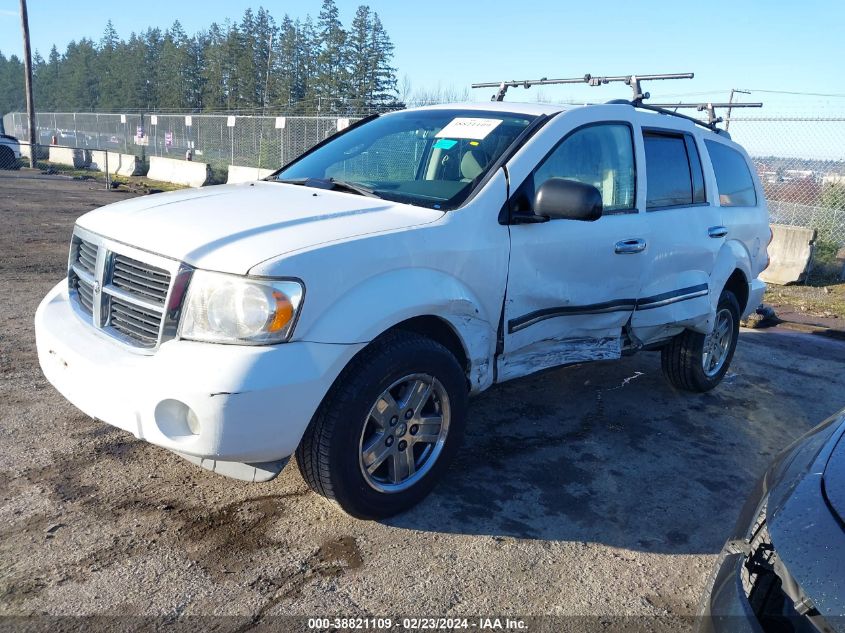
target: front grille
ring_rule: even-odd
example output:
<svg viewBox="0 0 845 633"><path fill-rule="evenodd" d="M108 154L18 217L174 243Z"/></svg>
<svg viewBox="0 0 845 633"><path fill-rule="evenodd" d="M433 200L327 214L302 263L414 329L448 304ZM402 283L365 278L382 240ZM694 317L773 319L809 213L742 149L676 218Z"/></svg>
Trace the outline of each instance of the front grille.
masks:
<svg viewBox="0 0 845 633"><path fill-rule="evenodd" d="M97 246L78 238L75 242L76 246L75 251L75 262L91 275L95 275L98 248Z"/></svg>
<svg viewBox="0 0 845 633"><path fill-rule="evenodd" d="M143 347L154 347L157 343L162 316L162 314L121 300L116 297L110 297L109 325L130 339L138 342Z"/></svg>
<svg viewBox="0 0 845 633"><path fill-rule="evenodd" d="M93 314L93 305L94 299L93 294L93 286L87 282L75 276L73 283L77 293L77 297L80 305L87 314Z"/></svg>
<svg viewBox="0 0 845 633"><path fill-rule="evenodd" d="M170 283L170 275L167 271L119 254L114 254L112 278L111 283L118 288L152 302L163 305L165 301Z"/></svg>
<svg viewBox="0 0 845 633"><path fill-rule="evenodd" d="M174 267L167 269L171 261L155 255L148 256L151 263L145 260L147 254L79 230L85 237L75 234L72 241L68 282L70 292L79 312L91 318L93 326L130 345L143 348L155 348L160 340L165 313L165 308ZM103 261L98 270L98 255ZM131 251L135 257L128 256Z"/></svg>

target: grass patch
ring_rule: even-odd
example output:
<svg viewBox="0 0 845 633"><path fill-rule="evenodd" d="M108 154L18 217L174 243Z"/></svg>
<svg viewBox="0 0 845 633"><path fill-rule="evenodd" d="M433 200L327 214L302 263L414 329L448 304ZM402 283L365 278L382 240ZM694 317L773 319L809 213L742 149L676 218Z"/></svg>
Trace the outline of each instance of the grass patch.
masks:
<svg viewBox="0 0 845 633"><path fill-rule="evenodd" d="M764 298L764 303L773 306L776 312L778 307L789 306L796 310L814 316L827 318L836 317L845 320L845 282L841 281L828 283L811 283L807 285L792 285L786 286L768 285Z"/></svg>

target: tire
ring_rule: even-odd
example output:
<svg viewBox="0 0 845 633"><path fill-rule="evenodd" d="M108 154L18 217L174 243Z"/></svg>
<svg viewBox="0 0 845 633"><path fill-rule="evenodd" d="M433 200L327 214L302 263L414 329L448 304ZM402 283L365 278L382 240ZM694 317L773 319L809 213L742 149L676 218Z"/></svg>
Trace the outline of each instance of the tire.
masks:
<svg viewBox="0 0 845 633"><path fill-rule="evenodd" d="M677 335L661 349L661 362L664 375L673 386L683 390L701 393L711 390L719 384L728 370L735 350L739 332L740 310L739 304L734 294L728 290L722 290L716 312L716 322L713 335L706 335L688 330Z"/></svg>
<svg viewBox="0 0 845 633"><path fill-rule="evenodd" d="M438 343L416 333L398 330L379 338L355 358L337 379L312 419L295 453L300 473L314 491L339 505L347 513L360 519L382 519L407 510L422 500L433 488L461 443L466 420L468 393L465 373L452 353Z"/></svg>
<svg viewBox="0 0 845 633"><path fill-rule="evenodd" d="M17 170L20 165L13 152L9 147L0 147L0 169L13 170Z"/></svg>

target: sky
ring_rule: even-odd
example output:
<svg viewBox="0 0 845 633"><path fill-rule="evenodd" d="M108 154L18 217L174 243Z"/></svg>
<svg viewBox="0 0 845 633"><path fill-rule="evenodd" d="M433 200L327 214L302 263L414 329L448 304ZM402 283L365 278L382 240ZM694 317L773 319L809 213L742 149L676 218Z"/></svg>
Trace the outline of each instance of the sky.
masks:
<svg viewBox="0 0 845 633"><path fill-rule="evenodd" d="M504 1L448 0L370 0L366 2L378 13L395 45L395 64L400 78L407 75L414 89L453 88L460 90L474 82L547 77L579 77L584 74L617 75L694 71L696 79L653 83L645 87L655 99L707 100L726 99L731 88L755 88L752 99L766 101L768 111L788 114L808 107L845 113L845 45L840 28L845 21L845 3L841 0L746 0L694 2L687 0L610 0L586 2L559 0ZM234 0L104 1L29 0L32 47L46 57L54 42L62 53L68 42L85 36L99 41L107 20L111 19L122 39L149 26L168 27L177 18L189 34L207 27L213 21L238 20L246 8L264 5L279 22L286 11L293 17L318 16L321 0L300 0L295 3ZM546 87L538 92L544 100L600 101L629 96L628 87L620 84L599 88L582 86ZM0 0L0 49L5 55L22 53L18 0ZM343 22L348 26L360 1L337 0ZM770 90L841 95L836 97L782 95L758 90ZM510 98L536 101L538 89L520 90ZM488 100L491 89L471 90L471 100Z"/></svg>

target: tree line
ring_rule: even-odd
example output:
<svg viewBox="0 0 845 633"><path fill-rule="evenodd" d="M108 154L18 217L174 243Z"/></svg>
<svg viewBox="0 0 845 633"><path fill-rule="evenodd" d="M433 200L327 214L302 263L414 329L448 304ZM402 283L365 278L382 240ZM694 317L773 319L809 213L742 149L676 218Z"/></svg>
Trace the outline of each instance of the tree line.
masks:
<svg viewBox="0 0 845 633"><path fill-rule="evenodd" d="M128 110L206 112L222 111L259 114L263 111L296 114L356 114L400 107L396 71L392 64L394 46L377 13L365 5L359 6L348 29L341 22L335 0L324 0L317 19L283 17L279 23L266 9L246 10L239 22L212 23L207 29L189 36L177 19L169 29L151 28L122 40L110 20L99 42L86 38L70 42L63 55L53 46L46 60L36 51L33 57L33 88L37 111L124 111ZM5 57L0 50L0 113L25 109L23 62L16 56Z"/></svg>

